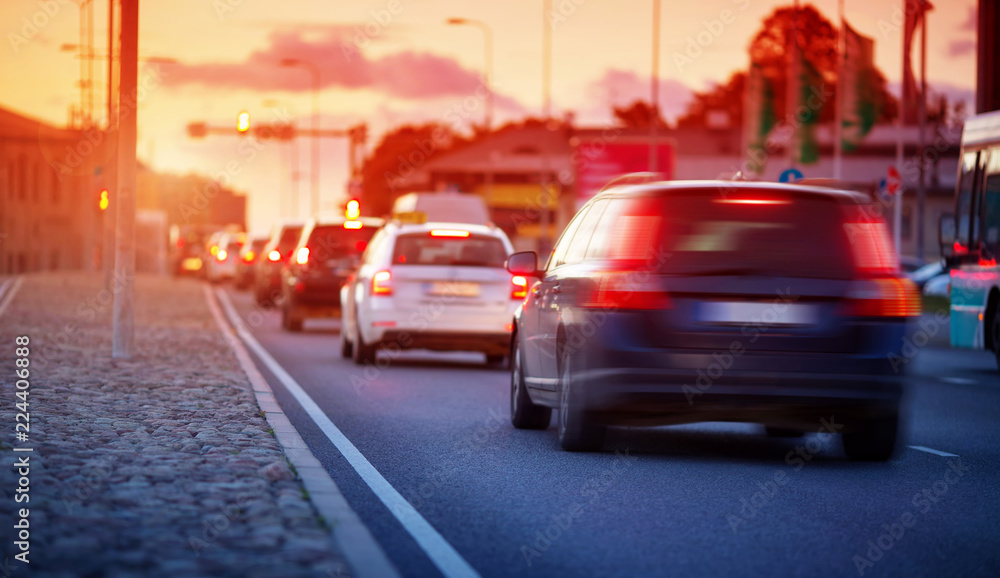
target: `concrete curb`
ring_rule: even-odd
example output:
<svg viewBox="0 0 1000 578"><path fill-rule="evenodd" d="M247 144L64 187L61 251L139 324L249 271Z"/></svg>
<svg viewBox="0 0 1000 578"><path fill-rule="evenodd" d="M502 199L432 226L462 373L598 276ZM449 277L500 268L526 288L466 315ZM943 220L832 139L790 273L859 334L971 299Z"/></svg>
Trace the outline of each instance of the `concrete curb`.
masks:
<svg viewBox="0 0 1000 578"><path fill-rule="evenodd" d="M220 330L230 345L239 363L252 385L256 399L286 456L297 472L309 494L310 500L316 509L327 521L330 526L333 540L350 566L350 575L362 578L394 578L400 575L383 550L351 507L333 480L308 448L305 442L280 407L269 385L233 328L226 320L210 287L205 284L204 289L206 300Z"/></svg>

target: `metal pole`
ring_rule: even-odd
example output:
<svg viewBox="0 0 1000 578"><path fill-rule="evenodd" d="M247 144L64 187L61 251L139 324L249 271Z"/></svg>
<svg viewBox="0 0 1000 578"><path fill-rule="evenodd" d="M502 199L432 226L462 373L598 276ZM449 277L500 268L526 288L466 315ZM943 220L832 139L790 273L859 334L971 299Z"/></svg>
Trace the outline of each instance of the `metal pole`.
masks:
<svg viewBox="0 0 1000 578"><path fill-rule="evenodd" d="M660 0L653 0L652 45L651 97L650 104L651 111L649 155L648 170L652 172L658 172L658 152L657 148L658 128L658 100L659 66L660 20Z"/></svg>
<svg viewBox="0 0 1000 578"><path fill-rule="evenodd" d="M319 173L320 169L319 134L319 95L320 79L318 67L310 63L309 67L313 77L313 86L312 103L313 113L312 126L313 130L312 145L312 181L311 204L311 216L315 216L319 214L320 191L320 177Z"/></svg>
<svg viewBox="0 0 1000 578"><path fill-rule="evenodd" d="M921 5L921 79L920 98L918 104L918 149L917 147L919 176L917 192L917 213L916 217L917 231L917 243L915 255L919 260L923 260L925 255L924 246L925 231L924 222L926 197L925 180L926 169L924 159L926 112L926 52L927 30L927 18L926 7Z"/></svg>
<svg viewBox="0 0 1000 578"><path fill-rule="evenodd" d="M838 180L842 178L842 139L843 117L844 88L843 77L843 67L846 56L846 26L843 14L843 0L838 0L838 6L839 32L837 54L837 82L836 89L837 93L835 107L834 144L834 155L833 178Z"/></svg>
<svg viewBox="0 0 1000 578"><path fill-rule="evenodd" d="M901 90L896 122L897 132L896 155L896 167L900 174L901 181L900 188L894 199L893 222L893 237L895 246L898 253L902 253L901 246L901 230L903 199L905 191L905 173L903 169L904 144L903 135L905 124L904 118L905 104L905 81L907 70L906 65L906 33L901 35L902 40L901 57L901 77L904 81L901 85ZM907 0L902 0L903 8L905 14Z"/></svg>
<svg viewBox="0 0 1000 578"><path fill-rule="evenodd" d="M548 253L549 237L548 232L551 220L550 215L550 204L551 189L549 181L549 175L551 162L549 149L550 143L547 137L543 146L542 159L543 165L540 177L542 206L540 210L538 248L538 253L544 257ZM551 42L551 25L548 18L551 13L551 0L544 0L543 5L543 117L545 130L548 131L548 126L551 121Z"/></svg>
<svg viewBox="0 0 1000 578"><path fill-rule="evenodd" d="M132 358L134 335L135 219L137 160L136 156L137 134L136 111L120 121L119 150L119 190L117 206L115 282L113 313L112 357L120 359ZM121 0L121 44L119 100L125 102L137 91L139 0Z"/></svg>
<svg viewBox="0 0 1000 578"><path fill-rule="evenodd" d="M109 198L109 210L103 211L104 239L103 244L102 265L105 289L111 290L114 253L115 231L115 213L117 209L117 177L118 173L117 138L117 119L114 94L115 5L117 0L108 0L108 64L107 87L107 122L106 145L111 151L105 166L107 187Z"/></svg>

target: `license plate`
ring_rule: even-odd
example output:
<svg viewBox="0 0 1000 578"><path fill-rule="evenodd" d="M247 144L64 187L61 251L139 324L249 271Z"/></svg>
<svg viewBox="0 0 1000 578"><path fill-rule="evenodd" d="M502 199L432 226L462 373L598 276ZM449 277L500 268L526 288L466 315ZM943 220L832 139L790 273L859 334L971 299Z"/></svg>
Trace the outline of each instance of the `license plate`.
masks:
<svg viewBox="0 0 1000 578"><path fill-rule="evenodd" d="M818 321L818 313L815 306L806 304L763 302L720 302L702 302L698 309L698 320L707 324L728 325L802 326L815 325Z"/></svg>
<svg viewBox="0 0 1000 578"><path fill-rule="evenodd" d="M460 282L455 281L451 282L436 282L432 283L427 287L426 291L428 295L443 296L474 297L478 297L480 293L480 287L478 283L472 282Z"/></svg>

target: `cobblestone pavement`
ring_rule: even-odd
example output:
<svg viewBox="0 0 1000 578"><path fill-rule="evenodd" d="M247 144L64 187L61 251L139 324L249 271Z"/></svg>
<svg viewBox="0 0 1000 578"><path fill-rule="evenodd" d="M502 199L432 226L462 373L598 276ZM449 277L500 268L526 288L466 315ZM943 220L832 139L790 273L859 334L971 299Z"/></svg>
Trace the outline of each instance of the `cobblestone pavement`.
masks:
<svg viewBox="0 0 1000 578"><path fill-rule="evenodd" d="M301 484L292 471L258 407L249 384L213 320L198 281L139 276L136 283L135 356L129 361L111 360L111 298L98 276L60 273L28 275L10 308L0 320L0 464L1 576L342 576L348 571ZM15 336L30 336L30 437L26 443L15 439ZM8 520L18 520L18 509L29 507L30 566L16 560L15 532ZM14 503L20 477L13 462L29 455L30 503ZM14 452L12 447L33 447L32 453Z"/></svg>

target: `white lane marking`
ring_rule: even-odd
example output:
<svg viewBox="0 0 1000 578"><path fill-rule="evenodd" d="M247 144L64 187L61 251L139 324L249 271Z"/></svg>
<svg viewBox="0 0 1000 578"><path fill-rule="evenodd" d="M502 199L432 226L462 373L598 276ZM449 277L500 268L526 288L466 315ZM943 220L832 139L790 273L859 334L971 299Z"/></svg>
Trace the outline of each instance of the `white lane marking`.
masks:
<svg viewBox="0 0 1000 578"><path fill-rule="evenodd" d="M337 523L333 529L336 540L352 568L353 575L361 577L382 578L398 578L399 574L383 550L337 488L335 482L328 477L329 483L335 490L334 496L327 497L326 511L333 510L336 514L335 518L327 514L329 519L336 519ZM264 392L273 399L273 392L241 341L226 321L217 301L213 296L211 289L206 283L203 287L208 305L214 318L224 337L234 352L240 365L247 375L253 387L255 397L260 401L258 394ZM296 430L294 434L277 434L278 436L293 435L297 445L304 448L304 443ZM318 509L323 507L317 503Z"/></svg>
<svg viewBox="0 0 1000 578"><path fill-rule="evenodd" d="M305 391L263 347L245 326L225 292L217 288L216 293L236 333L295 398L314 422L342 454L363 480L413 538L444 576L479 578L479 574L469 564L416 510L377 470L339 429Z"/></svg>
<svg viewBox="0 0 1000 578"><path fill-rule="evenodd" d="M951 377L940 377L941 381L962 385L975 384L976 382L975 380L967 378Z"/></svg>
<svg viewBox="0 0 1000 578"><path fill-rule="evenodd" d="M16 279L5 282L0 291L0 315L1 317L9 305L23 282L23 278L19 276Z"/></svg>
<svg viewBox="0 0 1000 578"><path fill-rule="evenodd" d="M912 445L908 448L928 453L942 457L961 457L956 454L941 451L930 448L923 446L916 446Z"/></svg>

